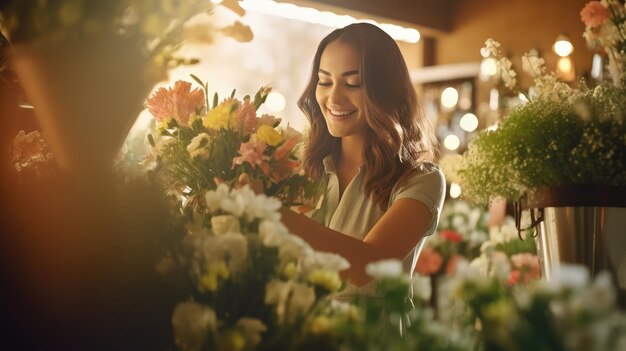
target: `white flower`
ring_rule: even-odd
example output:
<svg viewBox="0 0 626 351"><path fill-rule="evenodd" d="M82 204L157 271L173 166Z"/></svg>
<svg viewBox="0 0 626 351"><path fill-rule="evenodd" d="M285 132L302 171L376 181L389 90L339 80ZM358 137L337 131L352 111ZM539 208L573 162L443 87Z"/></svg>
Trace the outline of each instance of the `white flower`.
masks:
<svg viewBox="0 0 626 351"><path fill-rule="evenodd" d="M566 264L562 264L558 269L554 270L553 274L553 278L550 282L558 287L565 287L577 289L581 289L588 285L589 278L589 273L587 267L580 265Z"/></svg>
<svg viewBox="0 0 626 351"><path fill-rule="evenodd" d="M246 340L246 345L253 348L260 343L262 339L261 334L267 330L266 325L261 321L259 319L243 317L238 320L236 326L241 330L245 340Z"/></svg>
<svg viewBox="0 0 626 351"><path fill-rule="evenodd" d="M276 247L277 246L279 250L279 256L282 261L294 261L300 258L308 256L312 254L313 250L308 243L303 240L295 235L288 234L281 237L281 242L277 243Z"/></svg>
<svg viewBox="0 0 626 351"><path fill-rule="evenodd" d="M470 262L467 272L466 272L468 277L487 277L489 270L489 261L486 255L481 255Z"/></svg>
<svg viewBox="0 0 626 351"><path fill-rule="evenodd" d="M268 219L278 221L280 218L280 214L278 211L282 205L280 201L274 198L270 198L263 194L258 195L247 185L238 189L234 189L230 192L229 196L223 199L220 204L221 209L238 217L243 217L248 221L252 221L255 219Z"/></svg>
<svg viewBox="0 0 626 351"><path fill-rule="evenodd" d="M476 228L480 219L482 215L482 211L476 208L470 210L469 215L469 222L468 224L469 228Z"/></svg>
<svg viewBox="0 0 626 351"><path fill-rule="evenodd" d="M225 184L219 184L215 190L210 190L205 193L205 201L208 209L212 212L219 210L221 208L221 204L223 200L229 198L229 187Z"/></svg>
<svg viewBox="0 0 626 351"><path fill-rule="evenodd" d="M496 41L492 38L488 38L485 42L485 48L488 52L490 56L492 56L496 57L500 56L500 43Z"/></svg>
<svg viewBox="0 0 626 351"><path fill-rule="evenodd" d="M232 189L229 194L229 196L221 200L220 207L221 209L234 215L239 218L243 217L246 206L251 202L255 195L253 191L247 186L237 189Z"/></svg>
<svg viewBox="0 0 626 351"><path fill-rule="evenodd" d="M511 270L511 268L508 256L502 252L496 251L492 257L492 265L490 273L498 279L505 282L508 278Z"/></svg>
<svg viewBox="0 0 626 351"><path fill-rule="evenodd" d="M194 351L203 349L203 345L208 334L215 331L217 322L214 310L207 306L192 302L185 302L177 305L173 313L172 320L176 342L181 349Z"/></svg>
<svg viewBox="0 0 626 351"><path fill-rule="evenodd" d="M372 262L366 265L365 269L367 274L371 276L376 279L393 278L401 276L403 274L403 270L402 261L395 259L387 259L385 260L381 260L376 262Z"/></svg>
<svg viewBox="0 0 626 351"><path fill-rule="evenodd" d="M244 234L231 232L229 233L214 237L215 249L220 251L215 255L223 260L226 260L230 271L235 274L241 270L245 266L248 250L248 242Z"/></svg>
<svg viewBox="0 0 626 351"><path fill-rule="evenodd" d="M261 220L258 230L260 238L261 238L266 246L278 246L283 235L289 234L289 232L285 225L281 221L267 220Z"/></svg>
<svg viewBox="0 0 626 351"><path fill-rule="evenodd" d="M343 257L339 255L334 253L313 251L302 260L302 268L305 273L314 269L319 269L335 271L342 271L347 269L350 267L350 263Z"/></svg>
<svg viewBox="0 0 626 351"><path fill-rule="evenodd" d="M240 233L240 225L239 220L235 217L231 215L220 215L211 217L211 227L214 233L218 235L227 233L231 232L236 233Z"/></svg>
<svg viewBox="0 0 626 351"><path fill-rule="evenodd" d="M489 229L489 236L491 240L496 243L502 243L518 239L518 232L514 222L510 217L506 217L505 221L501 226L497 227L493 227ZM522 223L522 227L527 223Z"/></svg>
<svg viewBox="0 0 626 351"><path fill-rule="evenodd" d="M465 232L466 222L466 218L462 216L458 215L455 215L452 220L452 227L456 229L457 231L461 232Z"/></svg>
<svg viewBox="0 0 626 351"><path fill-rule="evenodd" d="M269 305L276 305L276 312L278 317L279 323L289 322L293 321L296 317L301 316L309 310L315 301L315 293L314 288L305 284L292 281L285 282L275 279L267 283L265 294L265 303Z"/></svg>
<svg viewBox="0 0 626 351"><path fill-rule="evenodd" d="M192 139L190 143L186 149L192 159L196 157L200 157L201 159L205 160L209 158L211 149L210 136L206 133L200 133Z"/></svg>
<svg viewBox="0 0 626 351"><path fill-rule="evenodd" d="M523 70L530 73L534 76L538 76L545 73L545 60L538 56L527 53L522 56L522 60Z"/></svg>
<svg viewBox="0 0 626 351"><path fill-rule="evenodd" d="M481 244L487 240L488 239L486 234L484 232L478 231L472 231L470 235L469 241L473 244L476 245Z"/></svg>
<svg viewBox="0 0 626 351"><path fill-rule="evenodd" d="M512 90L516 87L516 78L517 74L512 68L512 63L508 58L502 57L497 61L497 63L500 69L502 79L506 87Z"/></svg>

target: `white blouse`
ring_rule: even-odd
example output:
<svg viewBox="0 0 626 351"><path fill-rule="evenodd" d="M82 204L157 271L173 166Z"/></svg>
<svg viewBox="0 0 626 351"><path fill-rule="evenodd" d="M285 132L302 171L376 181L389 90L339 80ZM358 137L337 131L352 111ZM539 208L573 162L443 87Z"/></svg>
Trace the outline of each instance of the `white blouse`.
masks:
<svg viewBox="0 0 626 351"><path fill-rule="evenodd" d="M330 155L323 160L327 179L327 185L326 192L319 209L312 211L311 217L331 229L362 240L385 212L369 197L366 197L362 190L364 186L364 172L363 165L344 191L343 196L339 199L339 184L333 159ZM397 199L408 198L413 199L422 203L430 210L432 217L430 225L424 237L429 236L436 230L445 195L446 188L445 177L437 165L423 161L406 182L400 186L396 185L392 190L389 198L388 209ZM336 297L341 298L349 298L355 295L377 296L375 280L362 287L349 286ZM404 271L412 276L419 254L425 240L423 238L403 260Z"/></svg>

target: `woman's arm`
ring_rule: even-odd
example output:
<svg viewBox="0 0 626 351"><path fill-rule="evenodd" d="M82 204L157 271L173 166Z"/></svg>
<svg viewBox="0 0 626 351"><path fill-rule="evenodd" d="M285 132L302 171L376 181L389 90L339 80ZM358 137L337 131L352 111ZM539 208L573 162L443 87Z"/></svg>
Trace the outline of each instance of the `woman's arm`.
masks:
<svg viewBox="0 0 626 351"><path fill-rule="evenodd" d="M343 278L347 278L352 284L359 286L365 285L372 279L365 271L365 267L368 263L384 259L394 258L402 260L419 242L430 226L432 215L427 207L422 203L414 199L405 198L396 200L369 232L362 241L326 227L305 216L294 212L286 208L281 209L282 220L291 232L299 236L310 244L316 250L336 253L346 258L352 266L342 273Z"/></svg>

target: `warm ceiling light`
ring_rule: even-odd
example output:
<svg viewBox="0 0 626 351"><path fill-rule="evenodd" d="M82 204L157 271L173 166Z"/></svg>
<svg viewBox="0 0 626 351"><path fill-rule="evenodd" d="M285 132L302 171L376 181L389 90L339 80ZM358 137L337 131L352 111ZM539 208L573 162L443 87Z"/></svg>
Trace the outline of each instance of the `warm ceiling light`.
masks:
<svg viewBox="0 0 626 351"><path fill-rule="evenodd" d="M496 60L492 57L488 57L483 59L480 64L479 73L480 76L483 81L487 80L492 77L496 75L498 72L498 68Z"/></svg>
<svg viewBox="0 0 626 351"><path fill-rule="evenodd" d="M441 103L444 107L448 108L452 108L457 104L459 97L458 91L454 88L452 87L448 87L443 90L443 91L441 95Z"/></svg>
<svg viewBox="0 0 626 351"><path fill-rule="evenodd" d="M283 111L286 105L286 101L285 97L281 94L273 91L268 94L266 98L265 105L270 111L275 112L279 112Z"/></svg>
<svg viewBox="0 0 626 351"><path fill-rule="evenodd" d="M460 140L457 135L451 134L444 139L444 145L447 149L452 150L452 151L457 149L460 145Z"/></svg>
<svg viewBox="0 0 626 351"><path fill-rule="evenodd" d="M478 126L479 122L477 116L471 113L466 113L468 114L463 115L460 120L460 127L464 130L468 132L473 132Z"/></svg>
<svg viewBox="0 0 626 351"><path fill-rule="evenodd" d="M421 37L419 31L413 28L408 28L386 23L378 23L372 20L357 19L351 16L339 15L329 11L322 11L285 2L278 2L271 0L239 0L241 7L248 11L257 12L311 23L320 24L335 28L339 28L357 22L367 22L376 25L389 34L393 39L410 43L417 43Z"/></svg>
<svg viewBox="0 0 626 351"><path fill-rule="evenodd" d="M562 57L565 57L570 55L573 51L573 46L571 42L568 37L562 34L558 37L553 46L553 51L558 55Z"/></svg>

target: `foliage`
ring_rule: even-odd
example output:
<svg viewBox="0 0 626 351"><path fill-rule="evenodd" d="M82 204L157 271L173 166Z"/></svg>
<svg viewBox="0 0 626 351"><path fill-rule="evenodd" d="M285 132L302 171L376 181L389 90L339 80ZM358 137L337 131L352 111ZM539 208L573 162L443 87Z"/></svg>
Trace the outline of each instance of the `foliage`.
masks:
<svg viewBox="0 0 626 351"><path fill-rule="evenodd" d="M545 73L542 59L526 55L524 60L538 75L535 79L535 84L527 94L530 101L514 108L495 131L484 131L471 141L466 152L461 156L457 174L462 186L464 196L479 203L488 203L490 199L501 197L515 202L530 188L564 185L591 184L614 186L626 186L626 125L624 121L626 106L626 89L605 82L593 89L587 87L583 82L579 88L572 88L558 81L554 75ZM500 47L495 41L488 40L487 45L492 47L490 52L497 52L493 47Z"/></svg>
<svg viewBox="0 0 626 351"><path fill-rule="evenodd" d="M211 15L217 6L226 7L241 16L245 11L235 2L226 2L222 5L216 5L210 1L196 0L122 0L100 1L78 0L41 1L35 0L21 0L0 2L0 26L4 35L13 44L49 45L55 43L76 43L80 45L100 40L120 39L129 48L138 49L146 62L150 64L151 68L161 70L181 63L185 63L189 60L175 57L177 49L187 40L199 39L194 33L202 32L203 42L211 42L214 34L220 32L242 41L250 41L252 36L250 28L237 21L232 25L222 28L214 27L210 21L197 21L193 24L188 24L190 19L202 14Z"/></svg>

